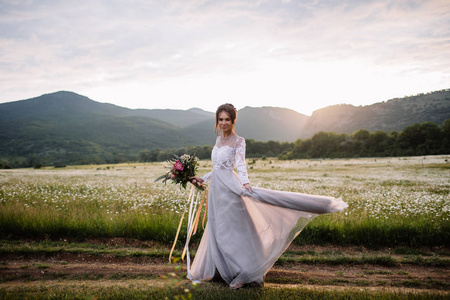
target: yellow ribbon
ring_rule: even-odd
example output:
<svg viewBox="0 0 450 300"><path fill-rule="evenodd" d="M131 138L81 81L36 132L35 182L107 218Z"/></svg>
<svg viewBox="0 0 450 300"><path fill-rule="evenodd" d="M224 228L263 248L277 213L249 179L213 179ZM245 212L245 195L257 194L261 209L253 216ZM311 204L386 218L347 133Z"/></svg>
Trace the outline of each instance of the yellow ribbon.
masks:
<svg viewBox="0 0 450 300"><path fill-rule="evenodd" d="M188 244L192 235L195 235L196 232L199 219L199 218L204 201L206 199L207 202L207 190L205 189L203 194L202 201L199 207L194 221L190 227L188 224L188 228L190 228L190 231L187 237L186 245L185 246L182 253L181 259L184 260L185 254L186 256L187 246Z"/></svg>
<svg viewBox="0 0 450 300"><path fill-rule="evenodd" d="M196 233L198 224L199 218L203 204L206 199L206 205L202 225L204 230L205 217L206 219L207 199L208 192L206 188L203 194L202 201L199 207L196 215L195 220L191 226L187 225L190 229L190 232L188 234L186 244L183 251L181 259L183 260L186 253L186 245L189 243L190 237ZM191 202L194 201L195 193L195 187L192 185L189 193L188 200L179 223L177 231L174 242L169 255L169 262L172 262L172 255L176 245L181 228L188 205L191 206Z"/></svg>
<svg viewBox="0 0 450 300"><path fill-rule="evenodd" d="M188 197L188 204L185 206L184 211L181 218L177 231L173 245L169 255L169 262L172 262L172 255L178 239L178 237L181 227L187 207L192 199L194 191L194 186L192 186Z"/></svg>
<svg viewBox="0 0 450 300"><path fill-rule="evenodd" d="M207 190L208 189L205 189L203 195L201 203L199 207L194 221L193 228L194 228L193 231L192 235L195 235L197 231L198 224L201 213L202 208L206 198L207 201L207 195L208 197ZM203 225L204 223L204 222L206 214L206 207L205 209L203 221ZM203 228L204 230L204 225Z"/></svg>
<svg viewBox="0 0 450 300"><path fill-rule="evenodd" d="M205 229L205 221L207 213L208 203L208 193L206 190L206 200L204 212L202 224L202 229Z"/></svg>

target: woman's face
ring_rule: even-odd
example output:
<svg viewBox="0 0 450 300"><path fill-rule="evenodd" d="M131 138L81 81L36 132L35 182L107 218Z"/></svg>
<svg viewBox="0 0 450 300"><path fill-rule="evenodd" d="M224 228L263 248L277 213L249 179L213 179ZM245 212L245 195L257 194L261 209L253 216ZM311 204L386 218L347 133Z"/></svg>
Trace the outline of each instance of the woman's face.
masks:
<svg viewBox="0 0 450 300"><path fill-rule="evenodd" d="M230 134L233 127L232 120L230 116L227 112L223 111L219 113L218 119L218 123L219 127L223 132L225 134Z"/></svg>

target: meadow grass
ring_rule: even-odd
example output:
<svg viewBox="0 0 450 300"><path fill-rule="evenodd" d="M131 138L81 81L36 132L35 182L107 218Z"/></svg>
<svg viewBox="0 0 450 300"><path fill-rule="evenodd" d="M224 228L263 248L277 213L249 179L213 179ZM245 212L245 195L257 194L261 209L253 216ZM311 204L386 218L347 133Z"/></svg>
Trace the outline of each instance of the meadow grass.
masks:
<svg viewBox="0 0 450 300"><path fill-rule="evenodd" d="M423 157L280 161L275 159L259 160L249 166L249 174L252 185L273 189L342 197L350 207L343 212L316 217L293 242L300 245L309 244L326 244L359 245L371 247L396 246L418 247L427 246L450 246L449 196L450 190L450 156L428 156ZM63 169L59 168L0 170L0 237L4 239L39 238L55 239L64 238L83 240L88 238L121 237L157 241L168 245L173 241L181 215L185 207L188 192L170 184L154 183L154 179L165 172L164 163L148 163L99 166L72 166ZM212 169L210 161L201 161L200 175ZM193 237L193 243L198 242L202 232ZM181 237L186 235L186 226L182 226Z"/></svg>
<svg viewBox="0 0 450 300"><path fill-rule="evenodd" d="M0 299L116 299L200 299L209 300L232 299L331 299L335 300L342 299L350 299L371 300L380 299L395 300L436 299L447 299L448 295L432 292L423 292L419 293L409 292L398 292L387 289L383 291L372 291L358 289L330 290L299 288L276 288L266 287L263 289L242 289L234 291L225 286L214 284L198 289L188 286L156 287L148 286L138 281L136 284L130 283L126 285L104 286L97 282L95 286L86 284L80 285L76 285L68 283L54 284L50 286L41 285L36 287L32 286L24 288L17 288L0 289Z"/></svg>

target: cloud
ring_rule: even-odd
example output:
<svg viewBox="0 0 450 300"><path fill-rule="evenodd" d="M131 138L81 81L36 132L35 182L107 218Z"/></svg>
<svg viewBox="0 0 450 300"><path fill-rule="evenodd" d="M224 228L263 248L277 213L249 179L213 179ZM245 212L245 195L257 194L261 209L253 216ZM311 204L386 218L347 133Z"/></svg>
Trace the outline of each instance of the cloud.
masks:
<svg viewBox="0 0 450 300"><path fill-rule="evenodd" d="M186 1L158 1L136 0L132 1L106 0L93 1L81 0L76 2L43 0L37 1L1 0L0 5L0 101L9 101L61 89L94 92L96 96L109 90L117 90L102 99L126 93L125 87L142 88L142 93L158 91L155 97L168 97L167 85L185 86L185 93L192 93L205 82L219 90L226 86L250 97L256 93L250 89L261 89L257 92L260 102L266 93L276 97L275 83L282 87L282 96L296 100L302 95L295 83L295 78L306 80L313 86L340 86L331 75L341 77L339 67L367 73L396 76L418 80L420 74L433 81L429 89L447 84L450 74L450 4L447 0L409 1L404 0L338 1L237 1L202 0ZM204 98L213 97L214 90L210 89ZM349 73L347 81L355 80ZM239 97L230 92L229 97ZM250 90L244 92L246 84Z"/></svg>

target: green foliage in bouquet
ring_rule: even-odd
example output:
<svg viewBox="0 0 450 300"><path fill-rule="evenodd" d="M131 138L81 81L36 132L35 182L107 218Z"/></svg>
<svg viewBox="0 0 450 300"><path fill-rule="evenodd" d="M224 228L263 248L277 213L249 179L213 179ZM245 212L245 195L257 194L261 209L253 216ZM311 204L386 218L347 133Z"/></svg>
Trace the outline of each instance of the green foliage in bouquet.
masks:
<svg viewBox="0 0 450 300"><path fill-rule="evenodd" d="M169 170L170 171L154 180L155 182L160 180L164 183L170 180L175 184L180 184L181 187L186 188L188 182L191 182L190 178L196 175L198 167L198 157L185 154L181 156L173 155L176 156L167 162L170 164ZM202 190L204 189L204 186L197 182L194 186Z"/></svg>

